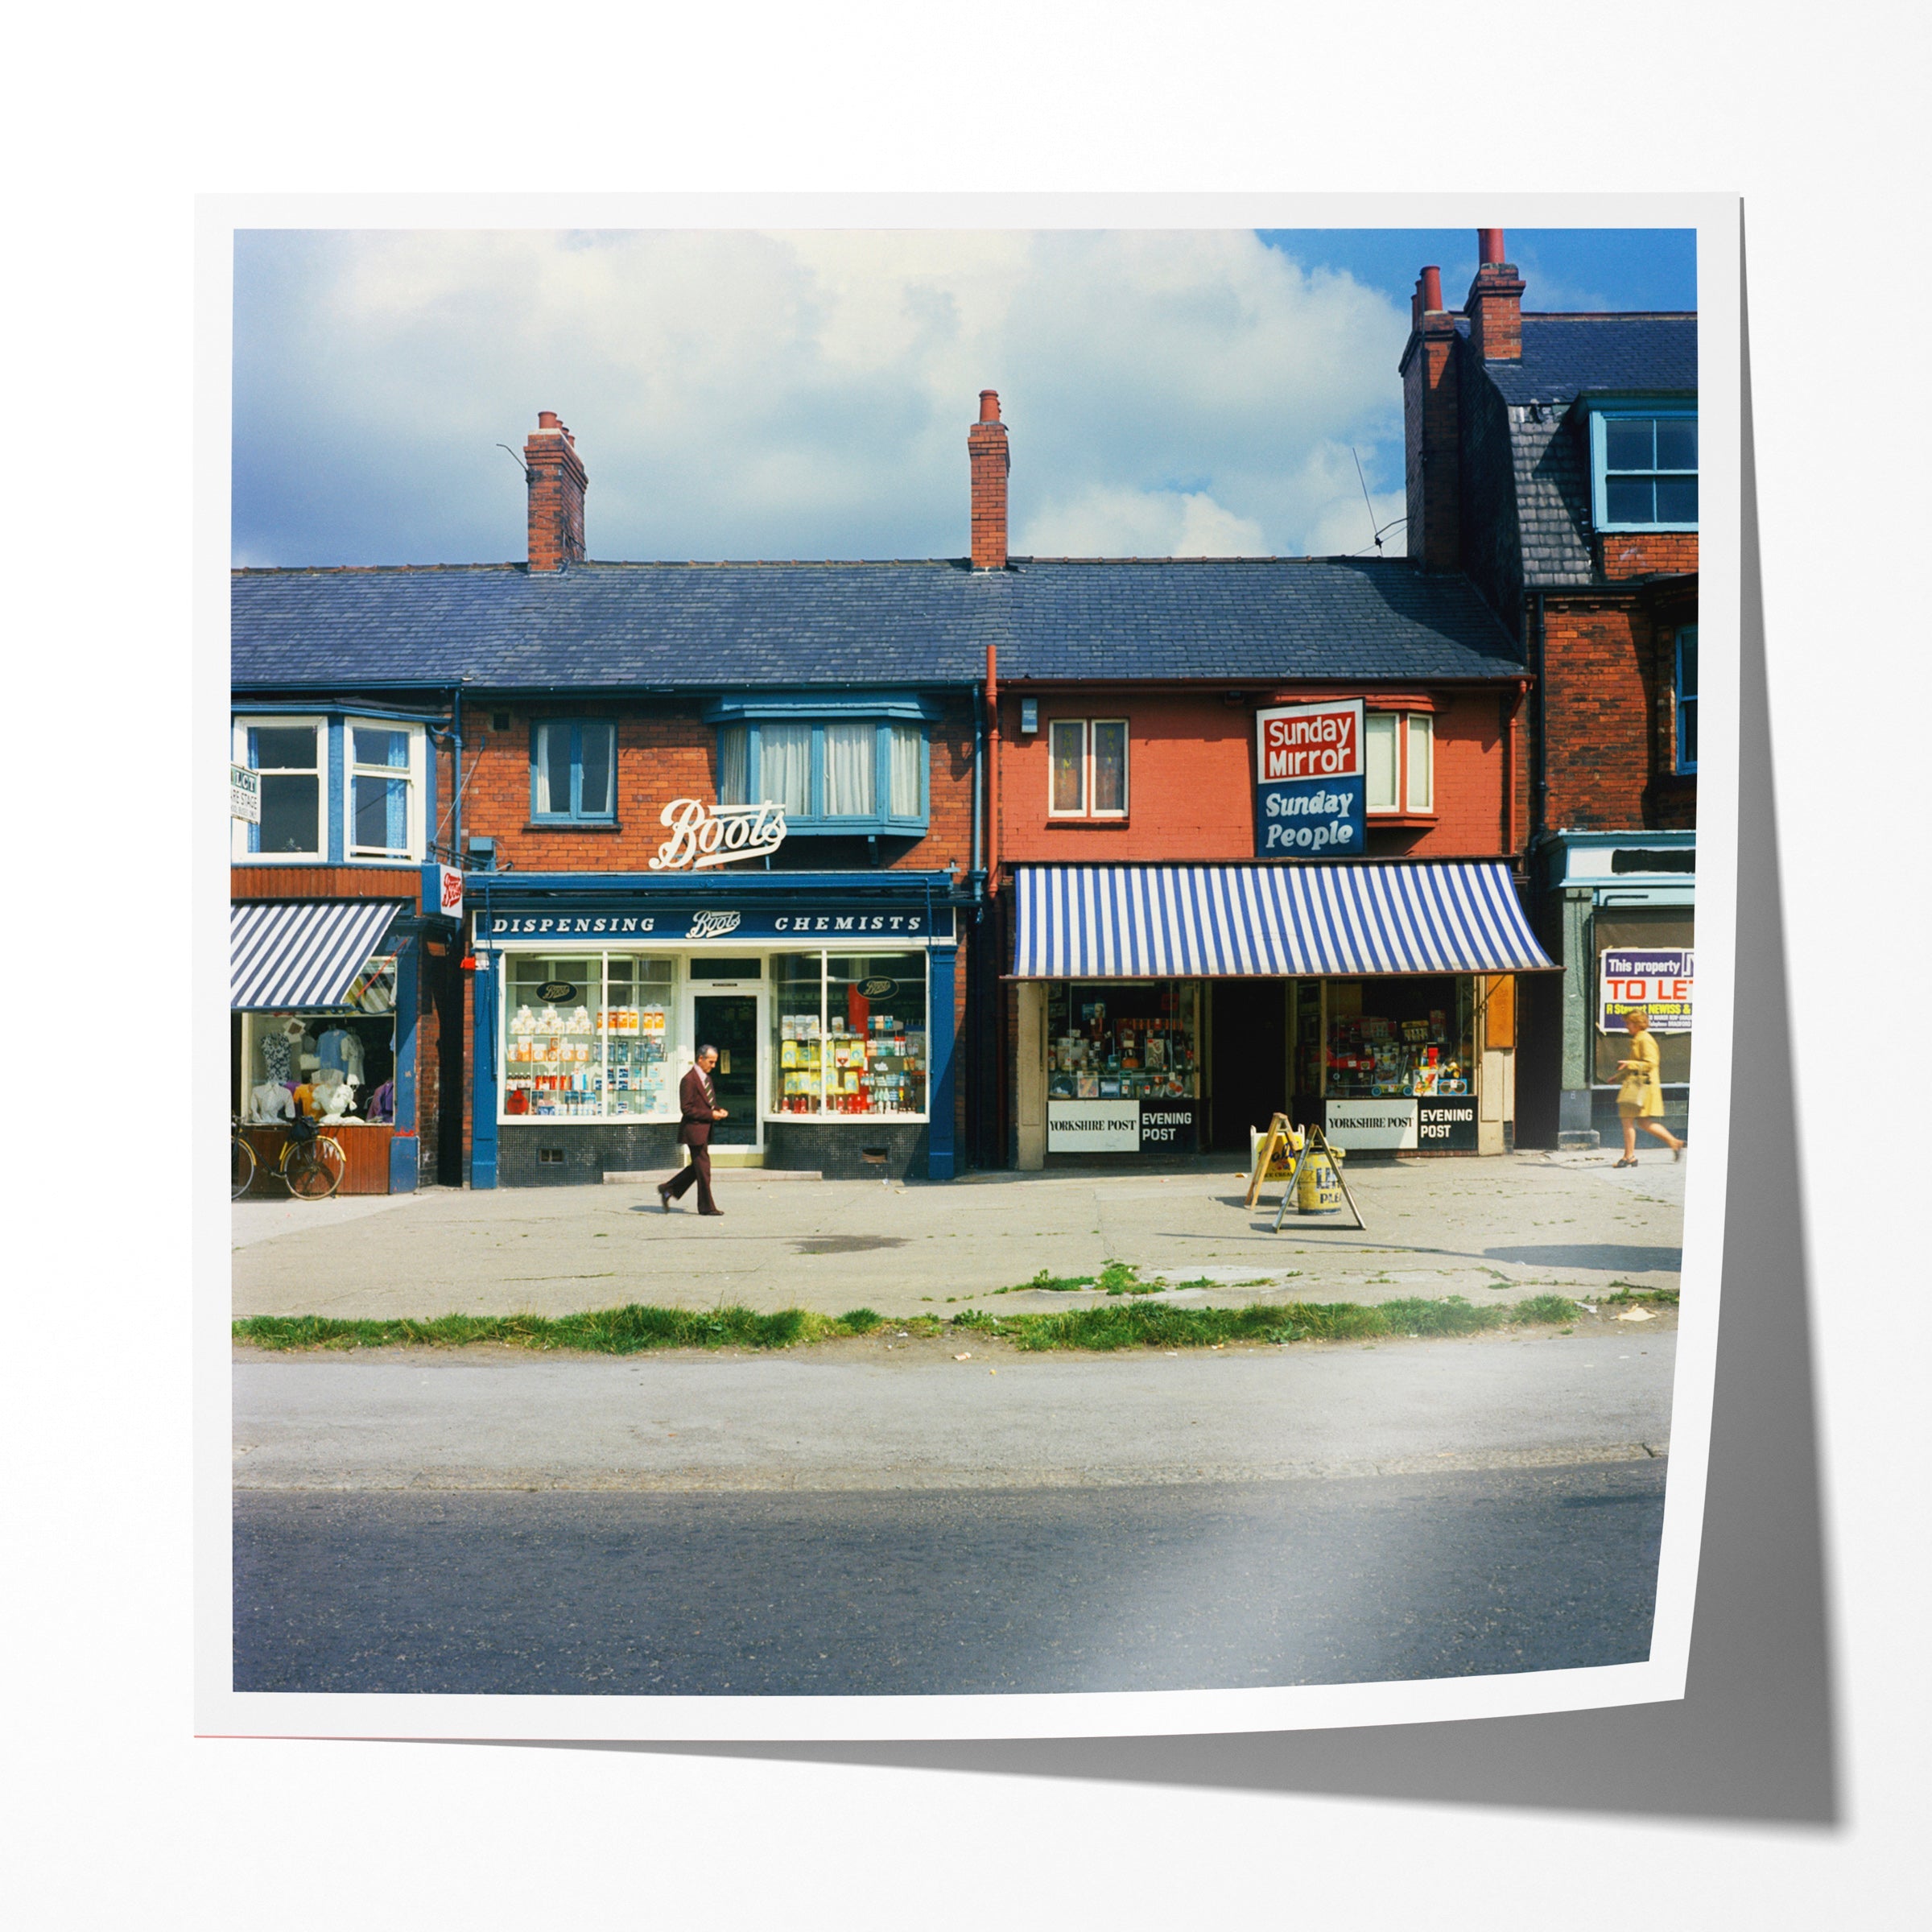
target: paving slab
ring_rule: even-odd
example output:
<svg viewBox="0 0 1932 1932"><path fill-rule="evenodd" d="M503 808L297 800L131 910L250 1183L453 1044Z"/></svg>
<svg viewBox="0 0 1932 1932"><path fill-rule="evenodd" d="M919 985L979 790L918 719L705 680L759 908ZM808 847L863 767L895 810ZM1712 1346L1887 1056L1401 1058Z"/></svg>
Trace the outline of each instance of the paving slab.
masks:
<svg viewBox="0 0 1932 1932"><path fill-rule="evenodd" d="M1249 1210L1232 1159L1157 1174L1080 1171L976 1175L948 1184L762 1179L753 1170L719 1175L720 1220L660 1211L654 1193L627 1186L430 1191L368 1203L237 1203L232 1263L233 1312L369 1318L527 1312L553 1315L637 1301L696 1308L739 1303L763 1312L795 1305L835 1314L861 1306L898 1316L981 1306L1005 1312L1061 1309L1106 1298L1096 1289L1070 1294L1013 1290L1038 1276L1097 1275L1108 1261L1126 1261L1166 1290L1211 1306L1278 1299L1375 1301L1457 1294L1477 1302L1509 1301L1543 1288L1596 1296L1618 1284L1675 1288L1680 1266L1683 1164L1660 1150L1632 1170L1613 1168L1614 1153L1356 1163L1348 1174L1367 1230L1294 1215L1274 1233L1274 1189Z"/></svg>

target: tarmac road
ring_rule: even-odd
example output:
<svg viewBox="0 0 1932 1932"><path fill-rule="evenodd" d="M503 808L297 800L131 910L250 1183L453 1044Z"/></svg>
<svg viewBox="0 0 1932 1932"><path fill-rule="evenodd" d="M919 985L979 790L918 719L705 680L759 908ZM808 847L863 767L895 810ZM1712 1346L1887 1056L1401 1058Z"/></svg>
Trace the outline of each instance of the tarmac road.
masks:
<svg viewBox="0 0 1932 1932"><path fill-rule="evenodd" d="M241 1690L653 1695L861 1695L1179 1689L1401 1679L1595 1666L1642 1660L1649 1649L1666 1465L1651 1461L1406 1476L1072 1490L686 1494L243 1492L235 1497L235 1687Z"/></svg>

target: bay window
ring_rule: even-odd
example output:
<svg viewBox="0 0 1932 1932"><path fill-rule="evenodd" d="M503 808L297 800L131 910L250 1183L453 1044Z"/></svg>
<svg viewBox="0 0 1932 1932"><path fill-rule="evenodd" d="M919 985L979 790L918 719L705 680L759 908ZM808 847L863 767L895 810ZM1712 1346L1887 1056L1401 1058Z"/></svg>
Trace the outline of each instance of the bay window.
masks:
<svg viewBox="0 0 1932 1932"><path fill-rule="evenodd" d="M353 721L348 728L349 745L349 856L406 860L420 858L422 848L417 762L423 741L421 729Z"/></svg>
<svg viewBox="0 0 1932 1932"><path fill-rule="evenodd" d="M788 834L921 835L929 824L927 724L941 714L937 704L910 694L782 695L718 700L708 708L707 718L718 725L717 799L721 807L770 802L783 807Z"/></svg>
<svg viewBox="0 0 1932 1932"><path fill-rule="evenodd" d="M321 719L263 719L236 724L236 758L260 774L260 822L246 827L246 852L250 855L320 858L325 854L322 815L323 775L326 768L326 725Z"/></svg>
<svg viewBox="0 0 1932 1932"><path fill-rule="evenodd" d="M259 822L235 822L230 845L233 861L420 863L425 851L430 774L427 730L421 722L335 716L238 716L233 723L231 756L259 774Z"/></svg>
<svg viewBox="0 0 1932 1932"><path fill-rule="evenodd" d="M1426 712L1370 712L1364 718L1364 747L1366 777L1366 807L1368 813L1408 816L1434 815L1432 716Z"/></svg>

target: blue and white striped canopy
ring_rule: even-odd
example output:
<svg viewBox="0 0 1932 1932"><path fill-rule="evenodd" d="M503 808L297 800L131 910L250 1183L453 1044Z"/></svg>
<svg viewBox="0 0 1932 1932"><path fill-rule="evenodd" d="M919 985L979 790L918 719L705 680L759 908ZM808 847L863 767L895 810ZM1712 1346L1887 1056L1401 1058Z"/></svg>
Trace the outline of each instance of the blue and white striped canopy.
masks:
<svg viewBox="0 0 1932 1932"><path fill-rule="evenodd" d="M1430 863L1016 866L1018 978L1364 975L1533 971L1553 966L1529 928L1504 861L1447 861Z"/></svg>
<svg viewBox="0 0 1932 1932"><path fill-rule="evenodd" d="M231 905L231 1009L287 1010L338 1007L396 914L406 909L402 901L359 899L348 901L254 902Z"/></svg>

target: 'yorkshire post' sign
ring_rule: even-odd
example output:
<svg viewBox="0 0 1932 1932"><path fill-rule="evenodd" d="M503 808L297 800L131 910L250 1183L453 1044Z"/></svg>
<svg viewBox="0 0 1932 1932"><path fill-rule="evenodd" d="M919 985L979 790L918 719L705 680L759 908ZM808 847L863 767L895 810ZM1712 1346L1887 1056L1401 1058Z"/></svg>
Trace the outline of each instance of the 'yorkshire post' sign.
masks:
<svg viewBox="0 0 1932 1932"><path fill-rule="evenodd" d="M1365 776L1363 703L1357 699L1272 708L1257 713L1256 854L1261 857L1328 858L1361 856L1365 836Z"/></svg>

